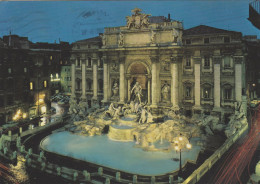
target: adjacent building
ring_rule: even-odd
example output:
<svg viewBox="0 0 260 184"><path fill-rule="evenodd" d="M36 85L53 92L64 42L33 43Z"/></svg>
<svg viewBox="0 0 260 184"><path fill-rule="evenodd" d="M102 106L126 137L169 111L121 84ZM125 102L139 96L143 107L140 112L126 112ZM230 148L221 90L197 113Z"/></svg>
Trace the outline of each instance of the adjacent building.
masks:
<svg viewBox="0 0 260 184"><path fill-rule="evenodd" d="M14 121L43 114L47 112L50 107L50 98L51 92L55 93L56 90L60 90L60 74L61 66L65 64L69 65L70 51L70 46L68 42L60 42L59 44L39 43L33 43L29 41L27 37L22 37L11 34L3 37L0 41L0 116L0 125L7 123L9 121ZM56 78L51 78L52 74L56 76L59 84L55 86L51 84Z"/></svg>
<svg viewBox="0 0 260 184"><path fill-rule="evenodd" d="M127 16L127 22L126 26L105 28L104 33L97 37L79 41L72 44L71 61L71 89L72 97L80 101L87 101L89 107L97 102L102 103L116 102L123 104L131 101L133 96L132 90L137 81L141 85L142 91L142 102L148 105L154 114L159 114L168 109L183 110L186 115L191 115L195 113L218 114L223 118L233 112L235 102L241 102L246 88L245 77L245 61L242 38L242 34L239 32L223 30L203 25L198 26L185 30L181 21L172 21L170 18L152 17L148 14L141 13L141 9L135 8L131 16Z"/></svg>

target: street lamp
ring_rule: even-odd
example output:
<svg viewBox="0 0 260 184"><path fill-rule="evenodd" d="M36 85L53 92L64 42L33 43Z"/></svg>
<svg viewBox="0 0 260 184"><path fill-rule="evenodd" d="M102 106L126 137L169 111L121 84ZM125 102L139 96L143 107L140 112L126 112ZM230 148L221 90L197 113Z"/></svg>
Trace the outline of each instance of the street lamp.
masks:
<svg viewBox="0 0 260 184"><path fill-rule="evenodd" d="M187 138L180 133L180 136L179 137L175 137L173 140L174 145L175 144L174 148L176 151L177 153L179 150L180 155L179 159L180 161L179 170L179 174L177 175L182 176L182 163L181 156L182 150L186 147L189 151L192 147L192 146Z"/></svg>

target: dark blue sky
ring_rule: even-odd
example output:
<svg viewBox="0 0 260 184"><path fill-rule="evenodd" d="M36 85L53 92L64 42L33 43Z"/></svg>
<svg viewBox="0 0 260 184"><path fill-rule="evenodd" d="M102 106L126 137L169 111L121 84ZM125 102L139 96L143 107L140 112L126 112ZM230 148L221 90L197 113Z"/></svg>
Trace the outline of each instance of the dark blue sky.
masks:
<svg viewBox="0 0 260 184"><path fill-rule="evenodd" d="M52 42L60 40L72 42L83 39L96 36L104 30L104 27L122 26L126 24L125 16L131 15L131 9L138 7L142 9L144 13L151 14L155 16L171 14L171 18L176 20L183 21L185 29L202 24L219 28L241 32L245 35L251 34L260 36L260 31L253 27L247 19L248 18L249 0L239 1L210 1L205 0L203 1L117 1L60 1L52 2L48 1L44 2L0 2L0 37L8 34L11 29L13 34L17 34L21 36L27 36L32 42Z"/></svg>

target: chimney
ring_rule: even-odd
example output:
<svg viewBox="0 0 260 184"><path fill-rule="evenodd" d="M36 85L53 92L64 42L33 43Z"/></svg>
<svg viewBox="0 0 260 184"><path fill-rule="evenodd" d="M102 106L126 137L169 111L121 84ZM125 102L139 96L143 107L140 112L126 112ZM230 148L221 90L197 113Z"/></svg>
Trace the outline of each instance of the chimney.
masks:
<svg viewBox="0 0 260 184"><path fill-rule="evenodd" d="M11 31L10 29L9 36L9 48L11 45Z"/></svg>
<svg viewBox="0 0 260 184"><path fill-rule="evenodd" d="M168 15L168 21L171 21L170 14L169 12Z"/></svg>

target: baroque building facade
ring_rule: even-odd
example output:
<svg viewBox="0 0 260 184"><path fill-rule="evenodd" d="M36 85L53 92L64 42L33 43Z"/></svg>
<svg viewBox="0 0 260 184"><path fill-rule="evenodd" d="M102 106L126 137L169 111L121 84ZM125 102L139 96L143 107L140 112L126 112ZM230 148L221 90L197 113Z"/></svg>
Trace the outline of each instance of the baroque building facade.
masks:
<svg viewBox="0 0 260 184"><path fill-rule="evenodd" d="M161 114L165 109L182 110L187 115L191 115L194 113L202 113L211 114L212 112L222 115L232 113L236 101L242 102L242 92L245 87L245 82L243 77L245 72L242 38L242 34L239 32L224 30L202 25L190 29L184 30L182 22L177 21L173 21L169 18L157 19L141 12L141 9L135 8L132 15L126 17L127 21L126 26L105 28L104 33L97 37L75 42L72 45L71 60L71 86L72 98L78 101L85 101L90 106L97 102L102 103L116 102L122 104L129 102L133 99L132 89L137 81L142 87L142 102L148 105L151 109L153 114Z"/></svg>

